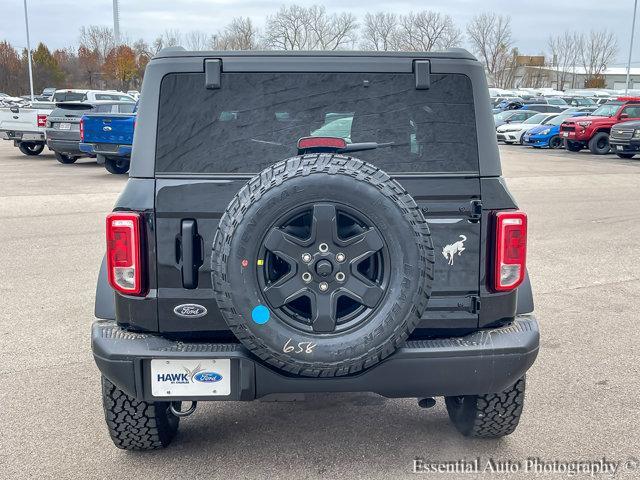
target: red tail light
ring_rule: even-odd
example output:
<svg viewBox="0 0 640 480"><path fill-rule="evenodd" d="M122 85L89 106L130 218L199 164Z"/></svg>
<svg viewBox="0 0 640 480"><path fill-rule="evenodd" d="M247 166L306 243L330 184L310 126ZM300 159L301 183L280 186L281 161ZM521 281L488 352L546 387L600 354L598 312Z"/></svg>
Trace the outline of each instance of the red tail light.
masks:
<svg viewBox="0 0 640 480"><path fill-rule="evenodd" d="M302 150L306 149L315 148L333 148L342 149L346 147L347 145L346 141L342 138L336 137L305 137L298 140L298 149Z"/></svg>
<svg viewBox="0 0 640 480"><path fill-rule="evenodd" d="M44 127L46 126L47 118L48 116L44 114L38 114L37 117L37 126L40 127Z"/></svg>
<svg viewBox="0 0 640 480"><path fill-rule="evenodd" d="M81 120L79 124L80 137L80 141L83 142L84 140L84 123L82 119Z"/></svg>
<svg viewBox="0 0 640 480"><path fill-rule="evenodd" d="M106 226L107 246L107 263L109 283L115 290L128 295L142 295L144 291L142 283L141 222L141 218L139 214L131 212L115 212L107 216Z"/></svg>
<svg viewBox="0 0 640 480"><path fill-rule="evenodd" d="M493 287L495 291L510 291L519 286L524 279L526 268L527 218L525 212L499 212L495 214L495 264Z"/></svg>

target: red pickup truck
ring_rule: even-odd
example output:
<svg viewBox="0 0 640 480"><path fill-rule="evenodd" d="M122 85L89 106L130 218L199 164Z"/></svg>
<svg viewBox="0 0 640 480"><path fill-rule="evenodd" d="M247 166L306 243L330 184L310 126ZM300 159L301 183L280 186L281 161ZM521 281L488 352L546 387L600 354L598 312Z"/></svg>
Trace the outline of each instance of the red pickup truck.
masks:
<svg viewBox="0 0 640 480"><path fill-rule="evenodd" d="M610 101L598 108L589 116L572 117L561 124L560 135L565 141L565 148L570 151L579 151L584 148L588 148L594 154L602 155L610 152L609 137L612 126L618 123L634 120L640 120L640 98L634 97L620 97L615 100Z"/></svg>

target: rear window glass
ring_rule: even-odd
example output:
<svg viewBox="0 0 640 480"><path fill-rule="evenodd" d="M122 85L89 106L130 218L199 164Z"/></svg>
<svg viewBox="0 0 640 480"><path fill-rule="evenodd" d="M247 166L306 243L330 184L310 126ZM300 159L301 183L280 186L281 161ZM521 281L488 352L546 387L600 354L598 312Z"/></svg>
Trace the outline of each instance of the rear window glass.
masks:
<svg viewBox="0 0 640 480"><path fill-rule="evenodd" d="M129 114L134 112L136 105L135 103L130 103L128 104L119 104L117 108L119 113L125 113Z"/></svg>
<svg viewBox="0 0 640 480"><path fill-rule="evenodd" d="M98 100L103 100L124 101L135 102L135 100L129 96L116 94L104 94L96 93L95 95L95 99Z"/></svg>
<svg viewBox="0 0 640 480"><path fill-rule="evenodd" d="M94 106L94 112L99 113L111 113L113 110L113 104L99 104Z"/></svg>
<svg viewBox="0 0 640 480"><path fill-rule="evenodd" d="M467 76L456 74L432 74L430 89L416 90L414 74L324 73L222 73L222 88L211 90L204 88L204 74L169 74L162 80L158 119L156 173L256 173L276 162L297 155L297 142L301 137L316 136L341 137L348 143L377 142L378 148L351 154L390 172L478 172L478 158L474 107L471 83Z"/></svg>
<svg viewBox="0 0 640 480"><path fill-rule="evenodd" d="M75 101L82 101L86 100L86 94L79 92L58 92L54 94L53 101L57 102L61 102L66 101L66 102Z"/></svg>

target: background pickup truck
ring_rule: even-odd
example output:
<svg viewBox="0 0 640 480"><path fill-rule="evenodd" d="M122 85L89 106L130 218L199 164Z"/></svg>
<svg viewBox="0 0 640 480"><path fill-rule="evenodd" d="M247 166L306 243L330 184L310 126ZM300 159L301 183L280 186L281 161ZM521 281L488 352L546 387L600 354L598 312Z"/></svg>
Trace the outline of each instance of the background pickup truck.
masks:
<svg viewBox="0 0 640 480"><path fill-rule="evenodd" d="M564 121L560 128L560 136L565 142L566 150L574 152L579 151L584 148L588 148L593 154L602 155L609 153L610 149L609 138L613 125L634 120L640 120L640 97L620 97L615 100L610 101L596 109L591 115L571 118Z"/></svg>
<svg viewBox="0 0 640 480"><path fill-rule="evenodd" d="M52 111L56 104L49 102L34 102L28 107L23 107L15 106L4 108L0 108L0 138L14 141L14 145L18 147L23 154L27 155L38 155L43 151L45 144L45 128L48 116Z"/></svg>
<svg viewBox="0 0 640 480"><path fill-rule="evenodd" d="M87 154L96 155L99 164L104 163L105 167L110 173L119 174L125 174L129 169L136 115L135 113L128 114L124 113L114 113L110 114L84 114L80 123L80 140L79 149Z"/></svg>

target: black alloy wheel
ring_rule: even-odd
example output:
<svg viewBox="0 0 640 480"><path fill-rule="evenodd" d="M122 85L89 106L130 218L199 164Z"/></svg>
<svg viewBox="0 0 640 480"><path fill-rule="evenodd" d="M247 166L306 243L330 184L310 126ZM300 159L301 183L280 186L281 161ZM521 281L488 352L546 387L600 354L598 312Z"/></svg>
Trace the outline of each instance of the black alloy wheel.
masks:
<svg viewBox="0 0 640 480"><path fill-rule="evenodd" d="M290 213L266 234L262 247L263 268L258 270L258 279L262 292L270 307L279 313L279 317L292 326L305 332L322 333L339 333L364 322L385 296L387 284L384 273L390 270L389 259L383 238L378 230L364 214L344 205L323 202L304 206Z"/></svg>

